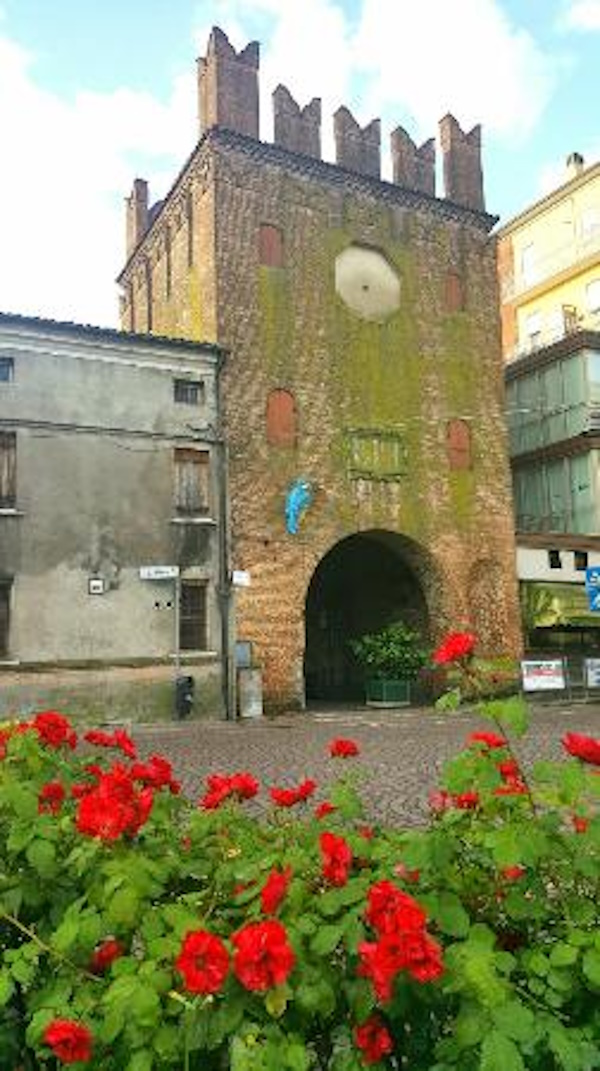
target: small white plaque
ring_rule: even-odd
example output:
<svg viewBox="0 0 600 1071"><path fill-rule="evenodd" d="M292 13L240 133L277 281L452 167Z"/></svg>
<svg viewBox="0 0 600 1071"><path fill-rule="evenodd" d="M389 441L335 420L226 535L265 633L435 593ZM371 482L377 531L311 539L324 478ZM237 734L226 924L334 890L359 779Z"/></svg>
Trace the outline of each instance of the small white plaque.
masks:
<svg viewBox="0 0 600 1071"><path fill-rule="evenodd" d="M232 574L232 582L234 587L249 587L251 583L250 573L248 571L240 570L234 570Z"/></svg>
<svg viewBox="0 0 600 1071"><path fill-rule="evenodd" d="M174 579L179 576L179 566L175 565L157 565L155 566L146 566L140 567L139 572L140 579L145 580L163 580Z"/></svg>
<svg viewBox="0 0 600 1071"><path fill-rule="evenodd" d="M564 690L566 685L563 660L527 660L521 662L523 686L524 691Z"/></svg>
<svg viewBox="0 0 600 1071"><path fill-rule="evenodd" d="M101 577L90 577L88 580L88 593L91 595L103 595L105 592L105 579Z"/></svg>

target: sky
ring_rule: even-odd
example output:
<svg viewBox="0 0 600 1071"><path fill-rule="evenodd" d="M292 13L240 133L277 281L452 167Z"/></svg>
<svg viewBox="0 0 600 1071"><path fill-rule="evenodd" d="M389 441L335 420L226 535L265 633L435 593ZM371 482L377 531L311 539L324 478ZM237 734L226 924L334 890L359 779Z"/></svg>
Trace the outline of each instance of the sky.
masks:
<svg viewBox="0 0 600 1071"><path fill-rule="evenodd" d="M323 156L333 160L331 114L344 103L362 124L381 117L383 178L389 178L389 133L400 123L418 143L436 134L439 119L450 110L465 129L481 122L486 206L505 221L564 180L566 155L578 150L589 164L600 159L600 62L600 0L142 0L0 0L0 311L118 327L118 273L124 262L125 199L136 176L148 179L152 201L164 195L198 139L195 58L204 53L211 26L220 25L237 49L254 39L261 41L261 138L272 139L270 94L281 81L302 105L316 95L323 100Z"/></svg>

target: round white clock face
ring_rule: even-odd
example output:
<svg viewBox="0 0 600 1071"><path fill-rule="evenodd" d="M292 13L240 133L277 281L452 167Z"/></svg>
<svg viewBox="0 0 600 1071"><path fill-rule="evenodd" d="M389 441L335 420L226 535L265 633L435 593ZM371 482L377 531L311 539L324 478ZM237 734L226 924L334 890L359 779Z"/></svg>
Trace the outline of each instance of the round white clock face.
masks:
<svg viewBox="0 0 600 1071"><path fill-rule="evenodd" d="M384 321L400 307L400 278L385 257L378 251L359 246L350 246L337 256L335 263L335 283L336 291L348 307L357 315L366 320L373 321Z"/></svg>

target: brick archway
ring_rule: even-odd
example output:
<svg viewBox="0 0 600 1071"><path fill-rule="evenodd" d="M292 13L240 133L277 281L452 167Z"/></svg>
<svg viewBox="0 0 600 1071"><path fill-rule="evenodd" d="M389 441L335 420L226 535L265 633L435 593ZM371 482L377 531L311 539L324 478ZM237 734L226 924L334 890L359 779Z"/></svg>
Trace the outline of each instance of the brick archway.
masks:
<svg viewBox="0 0 600 1071"><path fill-rule="evenodd" d="M349 640L394 621L403 620L418 630L427 642L430 630L425 578L430 569L427 552L413 541L393 532L373 530L354 534L339 541L322 557L314 571L308 587L305 606L305 624L306 636L304 664L306 702L330 701L347 702L363 699L363 675L353 658L348 644Z"/></svg>

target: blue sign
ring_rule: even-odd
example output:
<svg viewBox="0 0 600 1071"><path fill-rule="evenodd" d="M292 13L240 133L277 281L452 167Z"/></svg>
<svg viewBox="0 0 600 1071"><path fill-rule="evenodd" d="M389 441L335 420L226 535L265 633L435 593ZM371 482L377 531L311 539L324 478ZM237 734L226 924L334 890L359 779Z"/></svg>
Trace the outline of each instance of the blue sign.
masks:
<svg viewBox="0 0 600 1071"><path fill-rule="evenodd" d="M588 604L590 611L600 612L600 566L594 566L586 568L585 581L585 586L588 599Z"/></svg>

